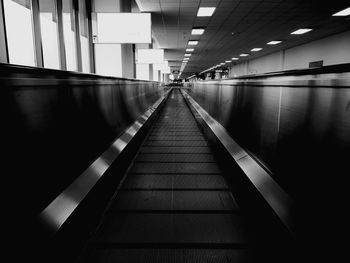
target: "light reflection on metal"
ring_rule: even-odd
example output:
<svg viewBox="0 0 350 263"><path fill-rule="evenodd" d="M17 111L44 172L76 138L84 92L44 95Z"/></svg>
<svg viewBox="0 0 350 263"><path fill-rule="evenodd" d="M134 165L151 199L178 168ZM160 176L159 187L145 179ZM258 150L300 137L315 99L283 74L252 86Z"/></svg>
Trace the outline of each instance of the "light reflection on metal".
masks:
<svg viewBox="0 0 350 263"><path fill-rule="evenodd" d="M224 127L209 115L186 91L182 90L183 94L219 140L249 179L283 223L293 235L295 230L293 219L294 207L294 202L289 196L273 179L248 153L233 140Z"/></svg>
<svg viewBox="0 0 350 263"><path fill-rule="evenodd" d="M127 145L154 112L160 104L167 96L168 92L167 92L156 102L125 131L124 134L114 141L110 147L87 168L80 176L59 195L41 212L40 217L41 221L49 228L52 233L56 233L94 186L103 175L113 162L125 148Z"/></svg>

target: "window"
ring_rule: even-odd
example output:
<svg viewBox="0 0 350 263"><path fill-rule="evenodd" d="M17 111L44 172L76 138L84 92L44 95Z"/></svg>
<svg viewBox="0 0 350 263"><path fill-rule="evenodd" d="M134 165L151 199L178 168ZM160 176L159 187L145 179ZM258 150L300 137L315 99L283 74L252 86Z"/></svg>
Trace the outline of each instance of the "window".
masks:
<svg viewBox="0 0 350 263"><path fill-rule="evenodd" d="M60 69L59 49L58 42L57 18L56 5L55 0L39 0L40 21L42 44L43 53L44 67L47 68Z"/></svg>
<svg viewBox="0 0 350 263"><path fill-rule="evenodd" d="M63 25L64 41L66 57L66 62L67 70L77 71L77 57L76 53L75 32L74 14L73 10L72 1L70 0L62 0L62 9Z"/></svg>
<svg viewBox="0 0 350 263"><path fill-rule="evenodd" d="M81 50L82 56L82 71L86 73L91 73L90 64L89 41L88 36L88 20L87 15L86 4L85 0L79 0L79 13L80 33Z"/></svg>
<svg viewBox="0 0 350 263"><path fill-rule="evenodd" d="M30 66L36 66L35 55L32 17L31 0L3 0L4 8L6 31L8 48L9 58L9 62L13 64L25 65Z"/></svg>

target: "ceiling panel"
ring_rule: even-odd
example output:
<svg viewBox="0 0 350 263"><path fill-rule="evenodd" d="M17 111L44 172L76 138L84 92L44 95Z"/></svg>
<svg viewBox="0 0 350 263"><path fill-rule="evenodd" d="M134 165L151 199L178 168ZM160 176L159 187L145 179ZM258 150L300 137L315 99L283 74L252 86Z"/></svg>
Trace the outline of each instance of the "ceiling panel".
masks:
<svg viewBox="0 0 350 263"><path fill-rule="evenodd" d="M141 3L143 12L152 12L152 31L161 48L165 48L165 56L171 63L171 68L179 70L189 39L198 39L199 43L184 70L183 76L188 76L195 72L200 72L214 65L238 55L243 52L248 52L255 47L260 47L264 49L248 58L254 58L324 37L328 35L350 29L350 18L339 18L331 17L331 14L350 6L349 1L337 0L329 1L309 0L187 0L136 0ZM212 17L196 17L199 6L215 6L216 10ZM309 27L314 28L313 32L300 36L291 36L290 32L302 27ZM204 27L207 31L201 36L191 36L191 27ZM274 39L283 40L282 44L274 46L267 46L266 43Z"/></svg>

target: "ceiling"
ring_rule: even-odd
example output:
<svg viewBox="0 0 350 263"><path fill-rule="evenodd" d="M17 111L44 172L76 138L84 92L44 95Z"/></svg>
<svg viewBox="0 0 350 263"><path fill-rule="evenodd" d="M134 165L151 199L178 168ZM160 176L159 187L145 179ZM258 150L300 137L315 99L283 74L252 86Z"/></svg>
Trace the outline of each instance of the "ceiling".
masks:
<svg viewBox="0 0 350 263"><path fill-rule="evenodd" d="M328 1L314 0L136 0L142 12L152 12L152 32L160 47L165 49L165 59L169 60L170 70L179 70L189 40L199 40L199 44L195 48L189 61L183 71L182 77L187 77L244 53L250 53L249 59L254 58L324 37L339 32L350 29L350 17L331 17L332 14L350 6L349 1L337 0ZM197 17L198 7L217 7L212 17ZM293 30L306 27L314 28L311 32L304 35L289 35ZM192 27L202 27L206 29L202 36L191 36ZM283 40L281 44L273 46L265 44L272 40ZM252 54L250 50L257 47L262 47L262 51ZM239 61L245 61L242 57Z"/></svg>

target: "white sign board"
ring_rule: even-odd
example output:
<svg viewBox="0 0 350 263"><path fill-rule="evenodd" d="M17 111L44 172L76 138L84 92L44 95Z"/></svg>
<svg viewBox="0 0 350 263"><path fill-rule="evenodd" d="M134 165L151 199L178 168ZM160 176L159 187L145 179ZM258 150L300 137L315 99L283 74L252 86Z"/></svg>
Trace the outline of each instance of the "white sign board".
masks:
<svg viewBox="0 0 350 263"><path fill-rule="evenodd" d="M164 62L164 50L162 49L138 49L137 52L138 57L137 62L137 63L144 64L163 64Z"/></svg>
<svg viewBox="0 0 350 263"><path fill-rule="evenodd" d="M118 43L122 44L131 43L152 43L151 34L151 13L97 13L97 36L96 43Z"/></svg>

